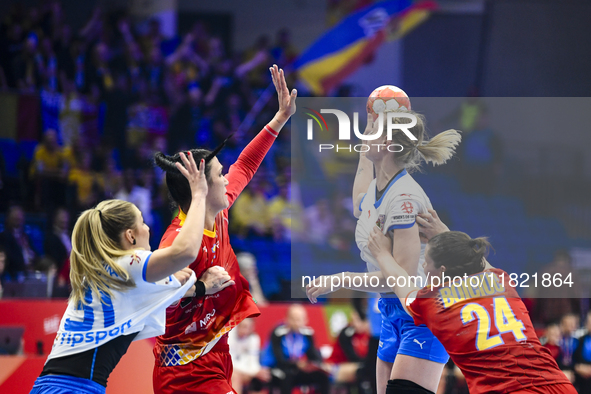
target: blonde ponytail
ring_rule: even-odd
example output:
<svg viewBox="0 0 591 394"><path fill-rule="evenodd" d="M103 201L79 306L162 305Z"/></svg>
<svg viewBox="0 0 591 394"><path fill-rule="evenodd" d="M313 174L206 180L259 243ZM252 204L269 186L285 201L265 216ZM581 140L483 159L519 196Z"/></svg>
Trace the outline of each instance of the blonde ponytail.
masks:
<svg viewBox="0 0 591 394"><path fill-rule="evenodd" d="M417 149L422 157L427 163L431 163L434 165L441 165L446 163L455 154L455 150L461 141L461 136L459 131L455 130L448 130L440 133L425 143L418 145Z"/></svg>
<svg viewBox="0 0 591 394"><path fill-rule="evenodd" d="M394 144L401 146L402 150L393 154L396 161L410 173L416 170L420 170L421 162L425 161L434 165L440 165L445 163L455 154L455 150L461 139L460 131L454 130L448 130L441 133L429 140L426 129L426 120L425 116L414 111L397 109L391 112L399 112L412 114L417 118L417 124L407 130L417 139L412 141L402 130L395 129L392 134L392 139L388 142ZM393 122L401 124L409 123L411 119L399 117L395 117ZM387 116L384 116L384 130L387 130ZM385 114L390 111L384 111Z"/></svg>
<svg viewBox="0 0 591 394"><path fill-rule="evenodd" d="M112 290L123 291L136 286L127 272L115 263L114 259L127 255L131 252L121 248L121 234L126 230L135 228L137 219L137 208L131 203L119 200L108 200L100 203L95 208L84 211L76 222L72 235L72 249L70 257L70 279L72 287L70 299L75 305L86 304L85 293L88 289L100 296L101 302L106 302L101 294L113 296Z"/></svg>

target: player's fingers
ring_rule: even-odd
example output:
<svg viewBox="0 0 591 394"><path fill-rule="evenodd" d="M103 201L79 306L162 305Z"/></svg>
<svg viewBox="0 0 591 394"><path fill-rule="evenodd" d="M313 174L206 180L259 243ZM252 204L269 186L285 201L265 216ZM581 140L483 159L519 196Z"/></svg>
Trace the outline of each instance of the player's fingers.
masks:
<svg viewBox="0 0 591 394"><path fill-rule="evenodd" d="M176 162L175 165L177 169L178 169L181 174L187 178L191 177L190 176L189 172L187 171L185 167L183 167L181 163Z"/></svg>
<svg viewBox="0 0 591 394"><path fill-rule="evenodd" d="M181 152L180 155L181 161L183 162L184 166L188 173L191 173L191 166L190 162L185 153Z"/></svg>
<svg viewBox="0 0 591 394"><path fill-rule="evenodd" d="M428 209L428 211L434 219L439 219L437 212L433 209Z"/></svg>
<svg viewBox="0 0 591 394"><path fill-rule="evenodd" d="M192 173L196 173L198 172L197 169L193 155L190 151L187 152L187 156L188 170Z"/></svg>
<svg viewBox="0 0 591 394"><path fill-rule="evenodd" d="M417 215L416 220L419 226L424 227L428 226L428 222L429 223L427 220L420 216L418 216Z"/></svg>
<svg viewBox="0 0 591 394"><path fill-rule="evenodd" d="M231 280L221 283L220 290L222 290L230 286L235 285L235 281Z"/></svg>

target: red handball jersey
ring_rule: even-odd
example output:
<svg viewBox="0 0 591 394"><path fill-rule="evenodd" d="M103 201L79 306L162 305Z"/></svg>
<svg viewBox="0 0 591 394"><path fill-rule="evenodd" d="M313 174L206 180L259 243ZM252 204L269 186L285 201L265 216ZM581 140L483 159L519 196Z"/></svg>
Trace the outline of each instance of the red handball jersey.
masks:
<svg viewBox="0 0 591 394"><path fill-rule="evenodd" d="M463 283L444 287L426 287L417 293L412 293L406 300L407 308L411 311L416 325L425 324L442 343L455 364L460 368L464 375L471 393L510 393L527 388L561 384L572 386L547 349L540 344L526 309L515 289L509 285L510 279L507 273L499 269L490 269L481 273L461 278Z"/></svg>
<svg viewBox="0 0 591 394"><path fill-rule="evenodd" d="M220 341L219 345L224 346L227 341L227 333L246 318L257 316L261 313L252 298L247 280L241 275L235 254L231 246L228 231L228 210L254 175L265 155L272 145L278 134L267 125L242 152L235 164L231 166L226 177L230 183L226 187L229 207L217 215L213 231L205 230L198 258L189 266L199 278L205 270L215 265L222 266L236 283L215 294L199 298L185 299L167 309L166 333L156 339L154 350L157 366L167 366L186 365L210 351ZM182 228L186 215L181 211L168 228L161 241L160 248L169 247Z"/></svg>

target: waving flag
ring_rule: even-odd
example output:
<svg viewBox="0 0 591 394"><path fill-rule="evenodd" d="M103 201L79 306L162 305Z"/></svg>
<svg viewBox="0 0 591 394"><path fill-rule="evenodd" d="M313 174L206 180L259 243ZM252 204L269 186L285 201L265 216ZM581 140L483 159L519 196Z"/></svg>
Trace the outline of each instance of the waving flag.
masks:
<svg viewBox="0 0 591 394"><path fill-rule="evenodd" d="M427 18L431 10L436 9L436 3L430 0L414 4L409 0L390 0L375 4L358 11L343 20L336 26L326 33L307 49L294 64L295 69L315 94L321 95L326 93L336 86L345 78L362 65L388 37L392 39L398 39L407 33Z"/></svg>

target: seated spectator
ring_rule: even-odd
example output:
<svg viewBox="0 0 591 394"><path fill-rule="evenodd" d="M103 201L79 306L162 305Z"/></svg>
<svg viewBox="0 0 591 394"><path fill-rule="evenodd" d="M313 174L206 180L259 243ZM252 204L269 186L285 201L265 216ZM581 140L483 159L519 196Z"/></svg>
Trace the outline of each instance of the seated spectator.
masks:
<svg viewBox="0 0 591 394"><path fill-rule="evenodd" d="M74 189L76 197L75 200L76 208L80 210L88 209L89 208L96 204L103 194L104 180L101 174L96 173L91 169L92 159L91 155L84 155L81 160L80 166L71 170L68 179L70 184Z"/></svg>
<svg viewBox="0 0 591 394"><path fill-rule="evenodd" d="M233 363L232 386L237 394L241 394L245 387L250 387L249 392L259 392L262 390L264 383L270 381L270 371L266 368L262 368L259 361L261 344L259 335L254 332L254 320L249 318L244 320L234 329L229 333L228 342Z"/></svg>
<svg viewBox="0 0 591 394"><path fill-rule="evenodd" d="M67 210L63 208L59 208L56 212L53 219L52 231L47 233L44 244L45 256L50 262L51 266L55 267L57 274L56 284L53 292L54 296L67 297L69 293L68 284L69 286L69 272L70 268L69 259L72 247L71 243L70 222L70 216Z"/></svg>
<svg viewBox="0 0 591 394"><path fill-rule="evenodd" d="M268 217L268 202L264 192L263 184L256 176L251 182L248 188L243 192L237 200L232 211L233 218L231 222L236 233L244 237L250 234L261 236L267 235L270 229Z"/></svg>
<svg viewBox="0 0 591 394"><path fill-rule="evenodd" d="M268 212L272 228L273 237L275 241L285 241L289 242L291 238L291 222L293 207L289 199L289 189L286 185L282 185L279 190L279 194L275 196L269 201Z"/></svg>
<svg viewBox="0 0 591 394"><path fill-rule="evenodd" d="M0 245L3 246L6 253L6 269L5 278L11 280L17 280L25 275L27 271L33 271L37 255L31 246L28 236L24 233L25 215L21 206L15 205L9 208L6 218L5 229L0 235Z"/></svg>
<svg viewBox="0 0 591 394"><path fill-rule="evenodd" d="M130 202L136 205L143 214L144 220L147 225L151 226L153 222L153 218L151 214L152 206L152 197L150 189L143 184L149 184L150 181L145 177L150 175L150 171L137 171L142 174L142 179L138 180L135 172L131 169L124 170L124 178L123 187L115 194L114 198Z"/></svg>
<svg viewBox="0 0 591 394"><path fill-rule="evenodd" d="M250 287L250 293L256 302L258 306L265 306L269 304L263 293L259 279L256 259L252 253L243 252L237 254L236 258L240 267L240 272L247 280Z"/></svg>
<svg viewBox="0 0 591 394"><path fill-rule="evenodd" d="M35 206L47 210L51 210L56 206L64 203L64 190L66 174L66 162L61 148L58 144L57 131L50 129L45 132L42 143L38 145L35 151L32 164L30 170L30 175L36 181L37 187Z"/></svg>
<svg viewBox="0 0 591 394"><path fill-rule="evenodd" d="M313 205L308 207L304 211L305 228L307 229L307 241L316 244L325 245L334 232L335 224L335 219L330 205L328 199L322 198Z"/></svg>
<svg viewBox="0 0 591 394"><path fill-rule="evenodd" d="M586 319L586 324L587 334L580 338L578 342L578 345L573 355L573 359L575 375L575 385L579 393L591 393L591 312L588 312Z"/></svg>
<svg viewBox="0 0 591 394"><path fill-rule="evenodd" d="M562 335L560 331L560 325L557 323L552 323L546 328L546 332L544 338L542 338L544 341L544 347L550 351L550 353L558 365L558 366L570 381L574 383L575 379L575 376L571 368L565 367L562 363L563 360L562 349L560 345L562 341Z"/></svg>
<svg viewBox="0 0 591 394"><path fill-rule="evenodd" d="M574 335L579 325L579 320L578 316L572 313L566 313L561 319L560 324L561 338L560 343L562 359L561 365L566 369L573 369L573 354L578 345L578 339Z"/></svg>
<svg viewBox="0 0 591 394"><path fill-rule="evenodd" d="M293 387L303 385L315 385L320 393L325 394L329 393L329 376L323 368L322 358L314 343L314 330L306 326L308 318L306 310L302 305L294 304L288 310L286 318L286 324L276 328L271 335L270 348L273 360L269 363L272 368L272 386L280 388L282 394L290 394Z"/></svg>
<svg viewBox="0 0 591 394"><path fill-rule="evenodd" d="M338 336L331 355L326 362L333 364L332 372L335 383L359 383L360 388L362 382L367 382L368 380L364 375L364 361L368 353L368 349L370 337L370 325L367 318L366 307L366 299L354 298L353 303L354 309L351 313L351 319L350 324L341 331ZM365 387L371 387L371 385L362 385Z"/></svg>
<svg viewBox="0 0 591 394"><path fill-rule="evenodd" d="M545 334L543 339L544 345L550 352L552 356L560 367L562 363L562 350L560 346L561 338L561 334L559 325L555 323L552 323L546 327Z"/></svg>

